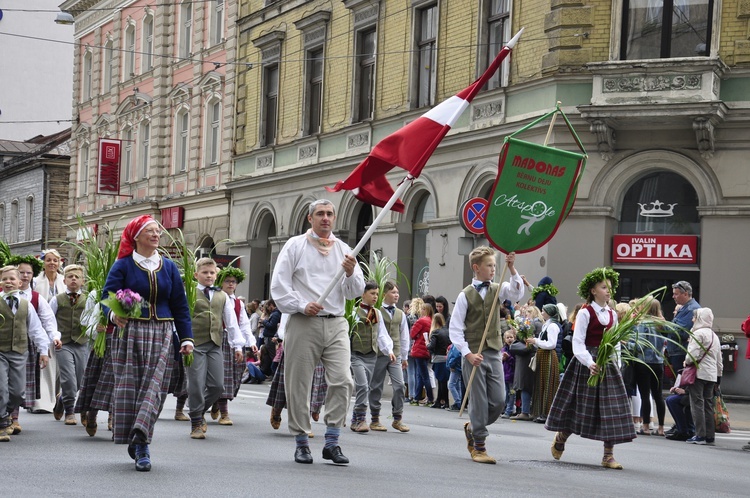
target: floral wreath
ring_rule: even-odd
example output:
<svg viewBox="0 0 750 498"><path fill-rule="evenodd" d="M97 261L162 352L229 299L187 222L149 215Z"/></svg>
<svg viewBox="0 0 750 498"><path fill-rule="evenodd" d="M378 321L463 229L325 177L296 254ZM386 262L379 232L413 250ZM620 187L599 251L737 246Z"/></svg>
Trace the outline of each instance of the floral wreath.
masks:
<svg viewBox="0 0 750 498"><path fill-rule="evenodd" d="M21 264L29 264L32 268L35 277L39 275L43 269L44 264L41 260L34 256L30 255L21 256L19 255L13 255L7 260L6 264L10 265L17 266Z"/></svg>
<svg viewBox="0 0 750 498"><path fill-rule="evenodd" d="M532 290L531 295L532 299L535 299L537 295L541 292L547 292L551 296L556 296L559 292L557 288L553 284L549 283L551 284L546 284L536 287Z"/></svg>
<svg viewBox="0 0 750 498"><path fill-rule="evenodd" d="M609 280L612 286L610 291L613 295L619 286L619 273L609 267L604 267L602 268L597 268L586 274L579 284L578 289L578 295L588 302L590 298L590 290L599 282Z"/></svg>
<svg viewBox="0 0 750 498"><path fill-rule="evenodd" d="M240 269L235 267L227 266L219 271L217 277L217 285L221 286L225 278L231 276L236 279L238 284L244 280L246 275L245 272Z"/></svg>

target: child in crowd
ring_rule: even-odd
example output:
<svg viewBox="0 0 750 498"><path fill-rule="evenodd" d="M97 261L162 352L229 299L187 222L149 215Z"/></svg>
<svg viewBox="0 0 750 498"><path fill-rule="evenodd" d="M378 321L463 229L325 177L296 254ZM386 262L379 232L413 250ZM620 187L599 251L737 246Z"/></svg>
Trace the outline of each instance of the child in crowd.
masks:
<svg viewBox="0 0 750 498"><path fill-rule="evenodd" d="M473 461L480 463L495 464L496 460L486 453L485 439L489 434L487 426L495 422L503 412L505 397L504 376L500 351L502 346L498 324L499 312L489 315L495 299L501 303L507 299L513 302L523 298L524 285L515 267L515 252L504 257L510 273L509 281L498 284L492 282L496 269L496 258L494 250L483 245L471 251L469 258L474 277L471 284L464 288L457 298L450 326L450 340L463 354L463 375L468 389L470 421L464 425L467 447ZM485 349L479 349L485 330L487 332ZM468 386L473 369L477 369L473 383Z"/></svg>
<svg viewBox="0 0 750 498"><path fill-rule="evenodd" d="M516 394L512 387L514 377L515 365L515 357L510 354L510 346L516 339L515 334L512 330L508 330L503 335L504 344L501 350L506 394L505 403L505 410L501 418L507 419L514 415L515 409Z"/></svg>
<svg viewBox="0 0 750 498"><path fill-rule="evenodd" d="M16 266L7 266L0 269L0 285L2 289L0 293L0 387L0 442L8 442L13 431L11 427L11 413L24 402L25 371L29 339L33 342L39 354L39 363L41 368L45 368L48 363L49 338L43 328L36 312L27 300L18 298L17 293L20 281L20 274Z"/></svg>
<svg viewBox="0 0 750 498"><path fill-rule="evenodd" d="M396 357L393 353L393 342L386 328L380 311L375 308L379 295L379 285L373 281L368 281L365 286L360 304L356 312L357 316L357 321L351 336L351 366L355 387L355 404L350 427L352 431L362 433L370 432L366 420L366 414L368 405L369 389L376 363L378 350L389 357L390 363L396 363Z"/></svg>
<svg viewBox="0 0 750 498"><path fill-rule="evenodd" d="M224 389L224 356L222 352L222 335L225 327L229 344L234 351L235 362L244 363L243 347L245 340L239 329L235 312L228 296L221 290L213 287L217 274L216 264L212 258L200 258L196 263L196 270L193 277L198 281L192 326L194 342L194 359L192 365L186 368L189 413L191 424L190 438L195 439L205 439L206 424L204 414L221 396Z"/></svg>

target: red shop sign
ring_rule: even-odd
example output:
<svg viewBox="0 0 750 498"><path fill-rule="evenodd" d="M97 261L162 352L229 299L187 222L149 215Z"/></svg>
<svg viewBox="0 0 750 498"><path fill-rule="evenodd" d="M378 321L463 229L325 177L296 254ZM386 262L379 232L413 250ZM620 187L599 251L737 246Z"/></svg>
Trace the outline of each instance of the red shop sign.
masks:
<svg viewBox="0 0 750 498"><path fill-rule="evenodd" d="M697 256L698 236L690 235L614 235L613 240L613 263L647 263L670 264L697 264Z"/></svg>

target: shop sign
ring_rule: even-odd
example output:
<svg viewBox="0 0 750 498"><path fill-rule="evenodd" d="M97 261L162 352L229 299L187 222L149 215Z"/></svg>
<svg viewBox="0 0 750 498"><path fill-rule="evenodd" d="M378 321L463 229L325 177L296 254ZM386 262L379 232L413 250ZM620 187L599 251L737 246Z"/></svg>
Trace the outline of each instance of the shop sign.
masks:
<svg viewBox="0 0 750 498"><path fill-rule="evenodd" d="M670 264L697 264L697 256L698 236L690 235L614 235L613 240L613 263L647 263Z"/></svg>

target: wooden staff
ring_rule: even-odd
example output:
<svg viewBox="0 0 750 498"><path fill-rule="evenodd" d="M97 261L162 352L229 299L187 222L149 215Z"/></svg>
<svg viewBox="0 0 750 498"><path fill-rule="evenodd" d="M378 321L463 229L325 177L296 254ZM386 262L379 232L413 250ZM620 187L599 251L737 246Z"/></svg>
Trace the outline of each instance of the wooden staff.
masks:
<svg viewBox="0 0 750 498"><path fill-rule="evenodd" d="M506 262L501 277L497 293L494 297L490 312L478 350L475 354L479 355L484 347L489 328L492 322L500 292L508 266ZM459 417L461 417L466 406L470 389L476 373L476 367L472 364L472 370L469 381L465 389L465 393L459 413Z"/></svg>

